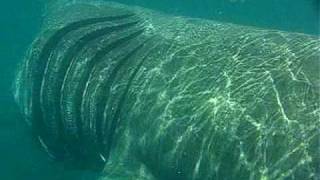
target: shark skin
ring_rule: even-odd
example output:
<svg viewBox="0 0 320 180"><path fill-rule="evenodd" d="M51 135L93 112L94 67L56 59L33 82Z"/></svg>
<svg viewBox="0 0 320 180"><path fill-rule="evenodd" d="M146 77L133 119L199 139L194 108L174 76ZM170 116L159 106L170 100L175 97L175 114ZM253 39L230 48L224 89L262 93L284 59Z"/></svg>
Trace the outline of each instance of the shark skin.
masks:
<svg viewBox="0 0 320 180"><path fill-rule="evenodd" d="M78 1L66 3L59 1L49 6L41 30L29 49L24 60L18 68L15 84L15 98L32 129L34 137L49 155L58 160L70 164L76 168L89 169L101 172L101 179L191 180L248 179L252 180L295 179L320 179L320 130L320 42L319 37L303 34L251 27L200 19L172 16L139 7L131 7L116 3L92 1Z"/></svg>

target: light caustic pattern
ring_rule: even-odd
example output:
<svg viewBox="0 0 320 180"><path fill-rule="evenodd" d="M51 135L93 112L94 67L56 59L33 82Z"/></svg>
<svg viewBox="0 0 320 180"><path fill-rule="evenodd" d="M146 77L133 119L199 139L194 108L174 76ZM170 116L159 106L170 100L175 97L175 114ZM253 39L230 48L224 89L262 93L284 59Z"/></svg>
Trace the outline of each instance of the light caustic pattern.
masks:
<svg viewBox="0 0 320 180"><path fill-rule="evenodd" d="M141 179L253 179L319 179L319 116L320 64L319 59L320 47L318 38L302 34L282 32L274 30L264 30L224 23L179 17L172 17L137 7L132 8L112 3L78 3L62 6L54 6L50 12L42 31L34 42L19 70L16 80L16 99L34 131L34 135L51 155L85 168L104 169L104 178L110 178L120 176L135 177Z"/></svg>

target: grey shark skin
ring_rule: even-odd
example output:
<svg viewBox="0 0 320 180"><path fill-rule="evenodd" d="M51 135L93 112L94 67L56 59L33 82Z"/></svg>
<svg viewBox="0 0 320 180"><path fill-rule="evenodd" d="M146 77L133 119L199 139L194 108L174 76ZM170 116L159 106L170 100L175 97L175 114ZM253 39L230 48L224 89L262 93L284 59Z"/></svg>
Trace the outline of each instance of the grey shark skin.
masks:
<svg viewBox="0 0 320 180"><path fill-rule="evenodd" d="M174 17L138 7L128 7L114 3L84 2L56 4L49 7L41 32L35 40L18 70L15 86L15 98L33 129L34 135L51 155L84 168L103 170L101 179L141 179L182 180L259 179L263 180L276 179L319 179L320 152L319 147L319 114L320 66L319 55L320 51L319 38L302 34L260 29L218 22L180 17Z"/></svg>

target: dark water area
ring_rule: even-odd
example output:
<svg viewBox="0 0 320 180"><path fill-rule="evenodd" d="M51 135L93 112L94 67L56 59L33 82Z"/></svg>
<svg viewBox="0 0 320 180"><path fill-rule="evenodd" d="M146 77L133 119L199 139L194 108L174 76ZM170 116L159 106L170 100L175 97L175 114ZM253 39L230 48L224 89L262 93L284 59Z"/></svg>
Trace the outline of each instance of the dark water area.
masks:
<svg viewBox="0 0 320 180"><path fill-rule="evenodd" d="M278 29L286 31L298 32L310 34L319 35L319 0L262 0L258 1L254 0L204 0L197 1L193 0L161 0L163 1L153 0L148 1L144 0L118 0L117 2L128 4L137 5L166 12L170 14L194 17L217 20L217 21L230 22L237 24L253 26L270 29Z"/></svg>
<svg viewBox="0 0 320 180"><path fill-rule="evenodd" d="M70 170L54 162L42 151L37 147L30 136L30 132L13 100L12 91L11 87L17 63L21 61L28 46L32 41L40 27L42 14L44 7L45 1L20 0L3 0L0 9L0 74L0 155L1 162L0 167L0 180L41 180L45 179L49 180L72 179L94 179L96 175L91 172L83 172ZM319 0L214 0L118 0L117 2L125 3L131 5L137 5L161 11L173 15L186 16L210 19L244 25L255 26L268 29L277 29L285 31L297 32L315 35L319 35Z"/></svg>

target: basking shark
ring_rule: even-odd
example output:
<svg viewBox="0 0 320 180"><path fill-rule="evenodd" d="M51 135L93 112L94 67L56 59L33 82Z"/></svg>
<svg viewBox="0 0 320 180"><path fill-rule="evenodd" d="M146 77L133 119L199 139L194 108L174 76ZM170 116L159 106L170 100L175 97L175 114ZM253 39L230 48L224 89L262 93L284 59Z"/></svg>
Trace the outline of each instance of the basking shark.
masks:
<svg viewBox="0 0 320 180"><path fill-rule="evenodd" d="M200 19L172 16L139 7L132 7L110 2L82 1L63 3L59 1L48 6L41 30L27 52L24 60L18 68L15 84L15 98L33 131L33 135L50 155L58 160L73 164L76 167L101 171L101 179L213 180L250 179L319 179L320 151L319 111L320 99L320 49L319 38L304 34L270 30Z"/></svg>

